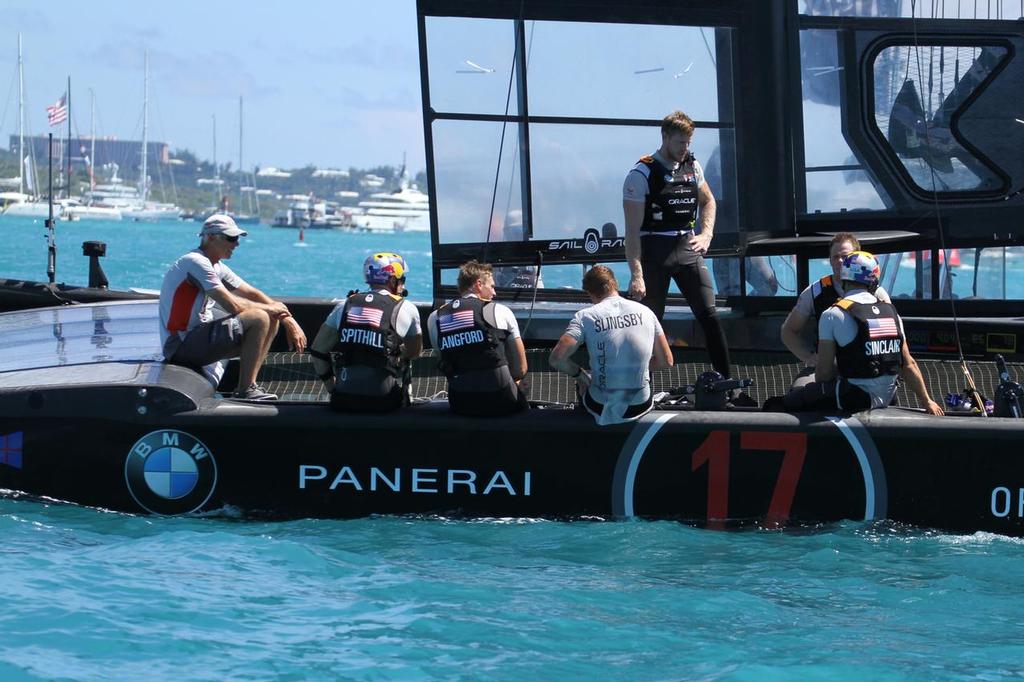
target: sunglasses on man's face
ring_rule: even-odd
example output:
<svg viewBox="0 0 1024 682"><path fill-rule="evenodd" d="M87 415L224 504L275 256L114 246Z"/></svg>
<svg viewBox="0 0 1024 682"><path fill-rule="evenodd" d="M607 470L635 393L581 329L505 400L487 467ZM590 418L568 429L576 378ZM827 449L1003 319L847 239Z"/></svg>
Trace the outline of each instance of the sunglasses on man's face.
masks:
<svg viewBox="0 0 1024 682"><path fill-rule="evenodd" d="M239 241L240 235L229 236L222 234L221 237L226 241L232 243L236 243Z"/></svg>

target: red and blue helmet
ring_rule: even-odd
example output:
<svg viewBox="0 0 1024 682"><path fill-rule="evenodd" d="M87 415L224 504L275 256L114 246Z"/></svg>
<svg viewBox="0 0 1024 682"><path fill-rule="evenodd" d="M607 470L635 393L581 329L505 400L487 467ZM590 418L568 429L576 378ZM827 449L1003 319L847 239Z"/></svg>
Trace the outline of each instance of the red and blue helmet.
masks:
<svg viewBox="0 0 1024 682"><path fill-rule="evenodd" d="M381 286L386 285L392 277L404 282L407 272L406 262L402 256L396 253L388 252L380 252L368 256L364 262L363 267L364 277L367 284Z"/></svg>
<svg viewBox="0 0 1024 682"><path fill-rule="evenodd" d="M856 282L868 287L878 286L880 279L880 266L873 255L864 251L853 251L844 258L840 270L840 280Z"/></svg>

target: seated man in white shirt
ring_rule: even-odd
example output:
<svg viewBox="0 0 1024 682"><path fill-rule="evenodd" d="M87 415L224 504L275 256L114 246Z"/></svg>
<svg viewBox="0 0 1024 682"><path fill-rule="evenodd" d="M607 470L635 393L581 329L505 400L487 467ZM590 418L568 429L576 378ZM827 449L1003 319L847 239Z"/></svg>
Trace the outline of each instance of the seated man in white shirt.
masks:
<svg viewBox="0 0 1024 682"><path fill-rule="evenodd" d="M239 245L239 238L246 235L227 214L214 214L205 221L200 234L201 242L198 248L184 255L172 264L163 281L159 302L160 331L163 354L168 362L191 367L201 371L216 385L223 373L225 359L239 357L240 363L237 397L250 400L272 400L278 397L256 385L256 376L280 325L284 328L290 348L300 353L306 348L306 336L286 306L248 284L224 263ZM215 302L229 314L214 320L213 309Z"/></svg>
<svg viewBox="0 0 1024 682"><path fill-rule="evenodd" d="M576 379L582 392L582 404L595 418L598 426L637 420L654 406L649 371L671 367L673 359L665 334L654 312L646 306L620 296L615 275L607 266L597 265L584 274L583 286L594 305L577 312L550 355L550 366ZM589 355L590 373L570 358L580 344L585 344Z"/></svg>

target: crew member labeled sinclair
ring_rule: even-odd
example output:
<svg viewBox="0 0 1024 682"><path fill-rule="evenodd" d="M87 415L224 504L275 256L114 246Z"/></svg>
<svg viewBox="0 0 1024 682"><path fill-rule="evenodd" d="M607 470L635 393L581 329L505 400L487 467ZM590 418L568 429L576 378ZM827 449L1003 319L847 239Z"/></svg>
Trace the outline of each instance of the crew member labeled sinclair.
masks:
<svg viewBox="0 0 1024 682"><path fill-rule="evenodd" d="M353 294L335 307L321 327L310 350L315 369L331 391L331 405L335 410L368 412L391 411L409 403L411 371L409 362L420 355L422 348L422 334L419 315L415 306L403 297L408 267L400 254L383 252L370 255L363 264L364 278L369 287L368 291ZM330 353L336 351L333 363Z"/></svg>
<svg viewBox="0 0 1024 682"><path fill-rule="evenodd" d="M942 408L929 397L920 369L910 354L905 339L902 321L891 303L882 302L873 293L879 282L880 268L874 256L864 251L854 251L843 259L840 269L840 278L845 295L821 315L818 328L818 344L815 381L789 392L782 401L789 410L826 410L837 409L848 412L888 406L895 395L900 377L906 381L923 408L930 414L943 415Z"/></svg>
<svg viewBox="0 0 1024 682"><path fill-rule="evenodd" d="M507 306L494 302L495 288L492 266L472 260L460 267L457 283L460 297L433 312L427 323L433 347L440 351L440 367L448 379L448 399L452 411L466 416L493 416L513 413L529 407L525 389L519 383L526 376L527 367L525 349L514 314Z"/></svg>

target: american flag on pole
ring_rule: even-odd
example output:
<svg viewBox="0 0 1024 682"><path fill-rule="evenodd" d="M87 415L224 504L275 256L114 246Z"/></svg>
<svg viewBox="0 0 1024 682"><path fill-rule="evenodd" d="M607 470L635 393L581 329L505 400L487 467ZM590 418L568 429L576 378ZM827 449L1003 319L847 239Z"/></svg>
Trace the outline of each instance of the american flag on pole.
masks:
<svg viewBox="0 0 1024 682"><path fill-rule="evenodd" d="M886 318L868 319L869 335L869 339L886 338L898 336L898 329L895 319L891 317Z"/></svg>
<svg viewBox="0 0 1024 682"><path fill-rule="evenodd" d="M359 306L354 306L349 309L346 319L349 324L363 324L379 328L382 319L383 313L382 309L366 308Z"/></svg>
<svg viewBox="0 0 1024 682"><path fill-rule="evenodd" d="M444 333L474 326L474 316L472 308L453 312L449 314L440 316L439 321L440 332Z"/></svg>
<svg viewBox="0 0 1024 682"><path fill-rule="evenodd" d="M65 92L56 103L46 108L48 119L49 126L55 126L67 120L68 115L67 96Z"/></svg>

